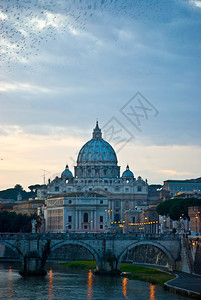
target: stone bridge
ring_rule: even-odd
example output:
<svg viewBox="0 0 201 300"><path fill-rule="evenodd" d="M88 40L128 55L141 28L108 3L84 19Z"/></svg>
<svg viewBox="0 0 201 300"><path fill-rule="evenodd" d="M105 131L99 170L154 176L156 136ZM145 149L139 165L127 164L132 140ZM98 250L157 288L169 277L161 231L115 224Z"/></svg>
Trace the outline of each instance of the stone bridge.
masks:
<svg viewBox="0 0 201 300"><path fill-rule="evenodd" d="M128 234L94 234L90 233L84 234L49 233L37 234L38 233L22 234L10 234L2 233L0 236L0 244L12 249L21 259L24 263L24 272L28 274L30 272L43 272L46 261L51 254L61 247L70 245L83 247L91 253L96 263L97 272L119 272L122 260L127 253L138 246L149 245L157 248L164 254L167 260L169 270L180 270L192 273L192 260L188 257L190 252L186 250L188 246L188 238L184 243L184 238L178 235L174 236L153 235L147 236Z"/></svg>

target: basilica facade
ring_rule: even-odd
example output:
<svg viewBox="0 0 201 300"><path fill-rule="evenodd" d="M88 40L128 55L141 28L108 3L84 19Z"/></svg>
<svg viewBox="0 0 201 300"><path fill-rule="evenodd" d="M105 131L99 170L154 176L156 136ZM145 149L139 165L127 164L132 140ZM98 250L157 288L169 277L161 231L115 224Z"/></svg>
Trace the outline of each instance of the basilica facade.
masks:
<svg viewBox="0 0 201 300"><path fill-rule="evenodd" d="M77 163L74 169L74 175L69 169L68 164L59 178L58 176L53 180L48 182L47 188L48 200L47 198L46 225L46 230L52 232L104 232L112 224L123 224L126 213L134 211L138 208L148 206L148 185L146 180L144 181L140 176L136 179L128 164L121 175L115 151L111 145L102 138L102 133L97 122L92 134L92 138L87 142L83 146L80 150L77 159Z"/></svg>

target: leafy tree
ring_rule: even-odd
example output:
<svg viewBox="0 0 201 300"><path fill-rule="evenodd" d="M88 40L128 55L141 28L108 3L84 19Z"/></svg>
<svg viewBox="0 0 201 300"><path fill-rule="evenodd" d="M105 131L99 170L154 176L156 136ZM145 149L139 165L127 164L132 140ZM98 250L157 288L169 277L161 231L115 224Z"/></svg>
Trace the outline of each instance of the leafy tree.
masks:
<svg viewBox="0 0 201 300"><path fill-rule="evenodd" d="M156 208L159 215L168 216L173 220L180 220L178 219L182 216L185 218L189 218L188 213L188 207L193 206L201 206L201 199L193 198L173 198L175 199L170 199L163 202L158 205L157 208Z"/></svg>
<svg viewBox="0 0 201 300"><path fill-rule="evenodd" d="M39 184L34 184L36 185L31 185L27 187L32 191L30 192L34 192L35 193L40 186L41 188L41 185Z"/></svg>
<svg viewBox="0 0 201 300"><path fill-rule="evenodd" d="M15 190L19 192L22 191L23 191L23 187L19 184L16 184L14 188Z"/></svg>
<svg viewBox="0 0 201 300"><path fill-rule="evenodd" d="M22 199L26 199L35 197L36 195L36 193L32 192L26 192L21 185L17 184L16 184L14 188L10 188L5 190L0 191L0 198L7 199L12 199L17 200L17 197L19 193L21 194L22 198Z"/></svg>
<svg viewBox="0 0 201 300"><path fill-rule="evenodd" d="M16 214L15 212L11 212L3 211L4 212L0 212L0 232L11 232L15 233L20 232L31 232L31 228L32 228L31 224L31 220L34 219L36 219L36 216L34 215L29 216L25 214Z"/></svg>

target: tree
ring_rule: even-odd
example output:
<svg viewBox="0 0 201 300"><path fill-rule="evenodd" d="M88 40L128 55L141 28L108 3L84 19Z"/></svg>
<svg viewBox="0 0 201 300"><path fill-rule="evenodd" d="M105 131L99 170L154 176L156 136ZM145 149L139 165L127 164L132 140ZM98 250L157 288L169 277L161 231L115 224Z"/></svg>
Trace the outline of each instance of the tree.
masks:
<svg viewBox="0 0 201 300"><path fill-rule="evenodd" d="M31 185L27 187L32 191L30 192L34 192L35 193L40 186L41 188L41 185L39 184L34 184L36 185Z"/></svg>
<svg viewBox="0 0 201 300"><path fill-rule="evenodd" d="M193 198L173 198L175 199L170 199L163 202L158 205L156 209L157 209L158 214L164 216L168 216L173 220L179 220L181 216L189 219L188 212L188 207L193 206L201 206L201 199Z"/></svg>
<svg viewBox="0 0 201 300"><path fill-rule="evenodd" d="M16 184L14 188L10 188L5 190L0 191L0 198L6 199L10 199L17 200L17 197L19 194L20 193L22 197L22 199L26 199L35 197L36 195L36 193L32 192L26 192L20 184Z"/></svg>
<svg viewBox="0 0 201 300"><path fill-rule="evenodd" d="M19 184L16 184L14 188L15 190L21 192L19 191L23 191L23 187Z"/></svg>
<svg viewBox="0 0 201 300"><path fill-rule="evenodd" d="M20 232L31 232L31 228L32 228L31 224L31 220L34 219L36 219L36 215L33 215L29 216L25 214L16 214L15 212L11 212L3 211L4 212L0 212L0 232L11 232L15 233Z"/></svg>

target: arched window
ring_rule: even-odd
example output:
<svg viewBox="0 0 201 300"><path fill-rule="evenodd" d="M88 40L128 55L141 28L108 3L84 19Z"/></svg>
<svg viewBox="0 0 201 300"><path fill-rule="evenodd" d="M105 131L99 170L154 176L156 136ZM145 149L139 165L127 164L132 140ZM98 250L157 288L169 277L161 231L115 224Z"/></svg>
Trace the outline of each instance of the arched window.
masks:
<svg viewBox="0 0 201 300"><path fill-rule="evenodd" d="M87 223L88 221L88 213L84 213L84 223Z"/></svg>

